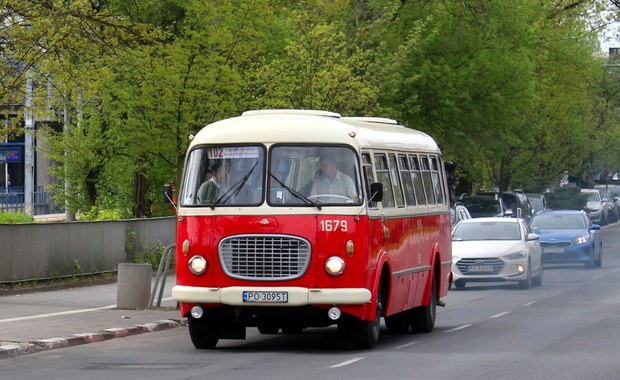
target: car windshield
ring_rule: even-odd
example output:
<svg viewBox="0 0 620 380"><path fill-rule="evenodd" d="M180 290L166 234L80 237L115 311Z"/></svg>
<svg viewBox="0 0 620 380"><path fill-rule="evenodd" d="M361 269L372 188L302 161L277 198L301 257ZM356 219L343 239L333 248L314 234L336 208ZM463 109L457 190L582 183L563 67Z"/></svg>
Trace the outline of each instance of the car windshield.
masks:
<svg viewBox="0 0 620 380"><path fill-rule="evenodd" d="M600 202L601 199L598 192L585 192L581 193L584 194L586 198L586 201L595 201Z"/></svg>
<svg viewBox="0 0 620 380"><path fill-rule="evenodd" d="M583 216L578 214L576 215L538 215L533 218L530 224L530 228L539 230L550 229L586 229L586 222Z"/></svg>
<svg viewBox="0 0 620 380"><path fill-rule="evenodd" d="M538 197L528 197L528 199L531 205L533 211L540 211L542 208L542 203L540 198Z"/></svg>
<svg viewBox="0 0 620 380"><path fill-rule="evenodd" d="M514 222L474 222L472 223L460 223L455 229L452 236L452 241L494 240L520 240L521 238L520 229L518 223Z"/></svg>
<svg viewBox="0 0 620 380"><path fill-rule="evenodd" d="M460 200L467 208L471 214L482 215L496 215L500 213L499 202L492 196L477 196L473 197L467 197Z"/></svg>

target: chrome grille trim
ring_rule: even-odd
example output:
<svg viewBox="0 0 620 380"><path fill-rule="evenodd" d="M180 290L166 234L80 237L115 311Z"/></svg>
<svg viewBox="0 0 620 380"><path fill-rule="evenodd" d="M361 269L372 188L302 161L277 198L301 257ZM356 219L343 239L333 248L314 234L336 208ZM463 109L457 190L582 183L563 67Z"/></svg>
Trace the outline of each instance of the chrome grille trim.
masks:
<svg viewBox="0 0 620 380"><path fill-rule="evenodd" d="M469 273L469 266L478 265L493 265L493 270L489 272L476 272L476 274L498 274L503 269L504 265L504 261L498 258L463 258L457 262L457 266L460 271L465 275Z"/></svg>
<svg viewBox="0 0 620 380"><path fill-rule="evenodd" d="M221 267L228 276L238 279L259 281L288 280L299 278L304 275L310 263L311 253L311 244L306 240L297 236L283 235L248 235L231 236L224 239L219 243L218 252Z"/></svg>

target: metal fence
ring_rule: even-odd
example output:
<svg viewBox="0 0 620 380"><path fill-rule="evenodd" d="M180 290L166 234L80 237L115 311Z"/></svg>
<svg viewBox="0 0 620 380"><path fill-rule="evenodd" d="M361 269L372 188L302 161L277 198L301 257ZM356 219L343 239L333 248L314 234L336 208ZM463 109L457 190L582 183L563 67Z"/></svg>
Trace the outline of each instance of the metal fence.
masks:
<svg viewBox="0 0 620 380"><path fill-rule="evenodd" d="M136 255L174 244L176 229L174 216L164 218L137 219L118 221L69 222L53 223L0 224L0 283L8 283L115 271L119 263L134 261Z"/></svg>
<svg viewBox="0 0 620 380"><path fill-rule="evenodd" d="M0 187L0 212L18 212L25 213L25 208L24 202L25 200L25 192L23 186ZM62 212L62 210L54 204L49 193L40 186L36 186L34 190L32 206L33 206L33 215L41 215Z"/></svg>

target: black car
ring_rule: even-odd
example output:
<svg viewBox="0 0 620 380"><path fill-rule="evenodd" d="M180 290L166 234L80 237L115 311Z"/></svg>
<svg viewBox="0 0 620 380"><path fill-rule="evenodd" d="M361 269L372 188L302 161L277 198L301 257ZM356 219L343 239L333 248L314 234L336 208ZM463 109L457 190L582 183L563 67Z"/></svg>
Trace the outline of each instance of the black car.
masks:
<svg viewBox="0 0 620 380"><path fill-rule="evenodd" d="M512 211L507 213L507 209L502 201L501 197L494 195L475 195L473 196L462 196L459 200L468 210L472 218L502 216L511 216Z"/></svg>
<svg viewBox="0 0 620 380"><path fill-rule="evenodd" d="M500 197L504 204L506 208L512 210L512 216L514 217L523 218L528 224L532 216L532 207L525 193L519 190L512 192L479 192L478 195L496 196Z"/></svg>

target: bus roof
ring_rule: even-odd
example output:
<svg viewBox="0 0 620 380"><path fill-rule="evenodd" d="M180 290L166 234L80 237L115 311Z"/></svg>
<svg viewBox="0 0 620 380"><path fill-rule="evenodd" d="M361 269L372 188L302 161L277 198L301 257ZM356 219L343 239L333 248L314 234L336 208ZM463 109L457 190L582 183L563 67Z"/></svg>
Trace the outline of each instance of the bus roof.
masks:
<svg viewBox="0 0 620 380"><path fill-rule="evenodd" d="M264 110L246 111L240 116L226 119L212 123L203 128L191 141L190 148L199 145L208 144L271 143L291 143L344 144L351 145L358 149L365 147L388 149L411 150L433 152L439 152L439 148L436 142L426 133L399 125L396 120L378 117L341 117L338 113L316 110L287 110Z"/></svg>

